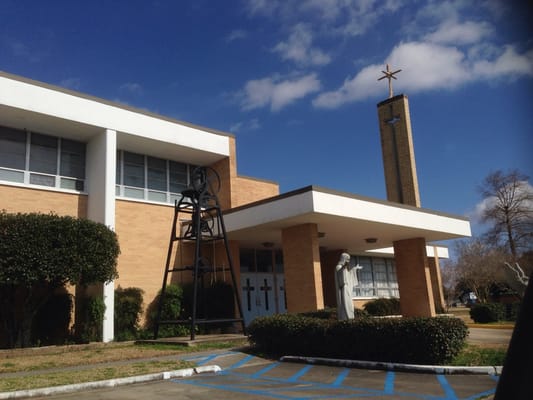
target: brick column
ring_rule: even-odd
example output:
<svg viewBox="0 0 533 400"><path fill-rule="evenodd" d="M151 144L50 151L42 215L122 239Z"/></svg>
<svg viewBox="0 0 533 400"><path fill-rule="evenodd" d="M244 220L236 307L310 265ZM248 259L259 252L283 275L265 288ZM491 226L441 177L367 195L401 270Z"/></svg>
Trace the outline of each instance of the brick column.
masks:
<svg viewBox="0 0 533 400"><path fill-rule="evenodd" d="M316 224L305 224L286 228L282 232L282 238L286 294L287 298L287 312L292 313L309 311L313 311L324 308L324 303L322 289L321 268L318 241L318 230Z"/></svg>
<svg viewBox="0 0 533 400"><path fill-rule="evenodd" d="M446 309L446 305L444 297L440 267L438 255L436 246L434 248L434 257L428 259L428 263L430 271L433 295L436 312L442 312Z"/></svg>
<svg viewBox="0 0 533 400"><path fill-rule="evenodd" d="M431 317L436 315L428 260L426 252L426 246L425 239L421 238L412 238L393 242L394 248L396 270L400 294L400 303L401 311L403 316L416 316Z"/></svg>

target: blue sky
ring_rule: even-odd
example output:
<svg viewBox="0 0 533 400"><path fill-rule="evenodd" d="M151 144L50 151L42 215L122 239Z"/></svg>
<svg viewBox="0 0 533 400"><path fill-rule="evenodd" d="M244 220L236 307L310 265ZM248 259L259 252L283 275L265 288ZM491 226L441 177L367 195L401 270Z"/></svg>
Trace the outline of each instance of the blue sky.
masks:
<svg viewBox="0 0 533 400"><path fill-rule="evenodd" d="M183 1L159 0L72 1L2 0L0 4L0 70L43 81L236 135L239 174L277 181L284 192L311 184L377 198L386 199L378 126L376 104L388 96L386 80L377 82L387 62L394 69L402 69L393 84L395 94L405 93L409 99L422 207L473 217L476 206L481 200L476 188L490 171L516 169L533 176L533 35L529 26L533 13L526 1L466 0L449 1L349 0L205 0Z"/></svg>

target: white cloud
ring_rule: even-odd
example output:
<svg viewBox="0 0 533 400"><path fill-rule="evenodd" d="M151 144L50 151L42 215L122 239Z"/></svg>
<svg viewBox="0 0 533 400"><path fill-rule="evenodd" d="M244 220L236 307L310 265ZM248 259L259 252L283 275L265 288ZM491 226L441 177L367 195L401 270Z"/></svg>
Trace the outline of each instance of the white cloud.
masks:
<svg viewBox="0 0 533 400"><path fill-rule="evenodd" d="M245 39L248 35L246 31L238 29L237 29L230 32L225 39L228 43L236 40Z"/></svg>
<svg viewBox="0 0 533 400"><path fill-rule="evenodd" d="M478 22L468 21L460 23L453 19L444 21L437 30L425 36L425 40L436 43L443 44L461 45L468 44L477 43L482 39L486 37L492 33L492 27L486 22Z"/></svg>
<svg viewBox="0 0 533 400"><path fill-rule="evenodd" d="M126 93L136 95L142 95L143 91L143 89L141 85L137 83L128 82L121 85L120 85L119 89L122 93Z"/></svg>
<svg viewBox="0 0 533 400"><path fill-rule="evenodd" d="M400 44L395 47L382 65L371 65L364 68L352 78L345 81L338 89L320 94L313 102L314 106L321 108L335 108L347 103L371 97L381 93L387 93L383 85L377 84L376 80L385 63L390 63L393 69L401 68L402 71L393 82L394 93L398 93L402 91L413 92L444 89L451 90L474 81L499 78L514 78L522 76L533 76L533 49L521 54L512 46L505 46L496 57L492 47L490 58L478 59L481 53L475 52L464 52L453 46L446 46L434 43L422 42L409 42Z"/></svg>
<svg viewBox="0 0 533 400"><path fill-rule="evenodd" d="M249 120L244 121L240 121L232 124L229 129L229 131L235 133L243 131L253 131L261 128L261 126L258 119L254 118Z"/></svg>
<svg viewBox="0 0 533 400"><path fill-rule="evenodd" d="M393 80L393 88L397 94L399 89L413 92L423 90L442 88L449 89L468 79L467 70L464 65L464 55L456 49L428 43L411 42L402 43L394 48L386 61L395 69L401 67L402 71L398 76L398 81ZM312 102L316 107L325 108L334 108L346 103L363 99L388 92L385 83L375 81L382 76L378 73L383 69L383 65L371 65L364 68L351 79L347 79L339 89L321 94Z"/></svg>
<svg viewBox="0 0 533 400"><path fill-rule="evenodd" d="M328 64L331 60L330 56L319 49L312 46L313 37L311 31L307 25L303 24L297 24L293 29L287 41L278 43L273 49L273 51L279 53L284 60L289 60L297 63L301 65L310 65L319 66Z"/></svg>
<svg viewBox="0 0 533 400"><path fill-rule="evenodd" d="M306 96L319 90L321 85L316 75L315 73L296 78L290 78L282 80L280 77L269 77L261 79L248 81L240 95L243 97L241 104L243 110L249 110L268 106L273 111L278 111L284 107Z"/></svg>
<svg viewBox="0 0 533 400"><path fill-rule="evenodd" d="M473 210L467 213L467 217L475 224L483 224L482 219L483 214L486 210L495 206L498 201L496 197L492 196L484 199L478 203L476 205ZM533 195L533 186L529 182L525 181L521 181L518 189L517 196L522 195L526 193ZM529 209L533 211L533 202L526 199L522 206L525 209Z"/></svg>
<svg viewBox="0 0 533 400"><path fill-rule="evenodd" d="M505 47L503 52L500 56L493 60L479 60L474 63L472 73L480 79L487 78L489 79L504 76L520 76L522 75L533 76L533 49L523 54L519 54L513 46L509 45Z"/></svg>
<svg viewBox="0 0 533 400"><path fill-rule="evenodd" d="M348 36L356 36L364 33L375 24L380 16L397 11L404 3L400 0L281 0L249 0L245 3L249 16L260 16L274 19L286 27L304 20L311 22L325 32Z"/></svg>

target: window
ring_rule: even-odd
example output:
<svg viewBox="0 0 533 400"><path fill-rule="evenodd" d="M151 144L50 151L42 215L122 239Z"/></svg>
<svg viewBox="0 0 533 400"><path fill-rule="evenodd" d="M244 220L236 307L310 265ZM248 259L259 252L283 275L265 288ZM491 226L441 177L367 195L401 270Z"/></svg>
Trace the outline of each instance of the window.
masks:
<svg viewBox="0 0 533 400"><path fill-rule="evenodd" d="M170 192L175 193L180 193L187 188L188 184L188 173L186 164L170 161L169 166L169 188Z"/></svg>
<svg viewBox="0 0 533 400"><path fill-rule="evenodd" d="M245 248L240 250L240 271L243 272L276 273L283 273L284 270L283 265L282 251L277 249L267 250L263 250L247 249ZM273 262L276 264L273 266Z"/></svg>
<svg viewBox="0 0 533 400"><path fill-rule="evenodd" d="M33 133L31 134L30 157L30 164L29 169L32 171L56 175L57 173L57 162L58 142L57 138L39 134Z"/></svg>
<svg viewBox="0 0 533 400"><path fill-rule="evenodd" d="M257 272L264 272L268 273L273 272L272 259L272 251L270 250L256 250L256 256Z"/></svg>
<svg viewBox="0 0 533 400"><path fill-rule="evenodd" d="M145 181L144 172L144 156L139 154L134 153L124 152L124 163L123 167L124 169L123 184L126 186L130 186L135 187L144 188Z"/></svg>
<svg viewBox="0 0 533 400"><path fill-rule="evenodd" d="M359 285L353 288L354 297L399 297L398 285L396 277L395 265L392 259L388 259L376 257L362 257L352 256L352 262L358 263L362 268L357 273Z"/></svg>
<svg viewBox="0 0 533 400"><path fill-rule="evenodd" d="M161 191L167 191L167 174L166 169L167 161L162 159L152 157L148 157L148 168L147 172L148 180L148 188Z"/></svg>
<svg viewBox="0 0 533 400"><path fill-rule="evenodd" d="M125 151L117 150L116 179L116 195L130 198L169 203L173 203L181 198L181 192L189 186L189 174L193 167L186 164L154 157Z"/></svg>
<svg viewBox="0 0 533 400"><path fill-rule="evenodd" d="M22 170L25 170L26 154L26 132L16 130L4 127L0 127L0 167L4 167Z"/></svg>
<svg viewBox="0 0 533 400"><path fill-rule="evenodd" d="M81 191L84 190L85 170L85 157L86 147L85 143L32 132L28 133L24 131L0 126L0 180Z"/></svg>
<svg viewBox="0 0 533 400"><path fill-rule="evenodd" d="M240 271L243 272L254 272L256 271L255 264L255 253L253 249L241 249L240 252Z"/></svg>

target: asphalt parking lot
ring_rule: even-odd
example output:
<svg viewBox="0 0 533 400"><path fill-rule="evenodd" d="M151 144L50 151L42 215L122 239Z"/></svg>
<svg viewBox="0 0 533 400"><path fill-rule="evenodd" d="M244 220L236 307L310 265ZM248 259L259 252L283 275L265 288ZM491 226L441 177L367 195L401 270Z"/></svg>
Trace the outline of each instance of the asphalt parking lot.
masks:
<svg viewBox="0 0 533 400"><path fill-rule="evenodd" d="M347 368L332 366L282 362L265 359L237 351L221 351L204 354L192 355L183 358L196 362L200 366L215 364L222 368L222 372L198 374L191 377L78 392L74 393L42 397L42 399L84 400L107 399L193 399L197 400L230 399L346 399L350 398L369 399L420 399L437 400L474 399L494 394L498 377L488 374L463 375L426 374L366 369Z"/></svg>

